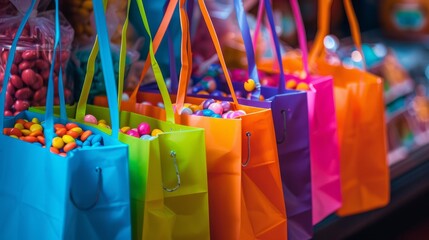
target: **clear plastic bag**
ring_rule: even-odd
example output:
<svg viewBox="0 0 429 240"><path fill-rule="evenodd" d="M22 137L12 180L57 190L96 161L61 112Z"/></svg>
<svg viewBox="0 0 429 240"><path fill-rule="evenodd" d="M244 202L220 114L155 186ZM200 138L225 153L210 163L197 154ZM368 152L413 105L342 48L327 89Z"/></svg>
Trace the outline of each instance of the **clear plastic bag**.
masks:
<svg viewBox="0 0 429 240"><path fill-rule="evenodd" d="M66 100L69 104L73 102L73 81L68 81L64 73L67 62L69 60L71 44L73 40L74 32L70 25L62 15L60 15L61 31L61 50L53 54L55 32L54 11L47 11L39 13L34 10L19 39L15 56L11 71L11 78L7 87L7 100L5 104L5 115L11 116L27 109L31 106L41 106L45 105L47 82L49 75L49 71L53 58L55 57L54 77L55 89L55 103L59 105L58 82L58 76L61 65L63 69L63 74L64 92ZM0 86L3 87L4 70L9 54L10 47L22 18L22 14L25 13L29 6L31 1L27 0L10 0L16 9L15 15L3 15L0 19ZM45 9L49 1L40 0L36 9Z"/></svg>

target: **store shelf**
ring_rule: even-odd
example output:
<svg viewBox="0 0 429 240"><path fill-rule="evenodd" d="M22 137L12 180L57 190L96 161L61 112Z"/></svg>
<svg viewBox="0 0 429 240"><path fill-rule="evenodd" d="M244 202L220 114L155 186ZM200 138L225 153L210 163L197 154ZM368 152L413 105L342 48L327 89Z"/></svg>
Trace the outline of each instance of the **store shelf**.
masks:
<svg viewBox="0 0 429 240"><path fill-rule="evenodd" d="M403 206L429 190L429 145L425 145L412 153L405 159L391 166L391 200L388 206L376 210L361 214L341 218L336 215L331 215L323 221L315 226L314 239L345 239L357 233L367 227L380 221L399 208Z"/></svg>

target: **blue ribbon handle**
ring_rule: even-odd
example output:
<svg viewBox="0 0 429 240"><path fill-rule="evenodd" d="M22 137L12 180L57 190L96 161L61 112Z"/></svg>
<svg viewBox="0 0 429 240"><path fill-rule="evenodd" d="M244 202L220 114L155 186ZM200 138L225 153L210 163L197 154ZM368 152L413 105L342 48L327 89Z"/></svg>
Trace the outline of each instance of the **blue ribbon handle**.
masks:
<svg viewBox="0 0 429 240"><path fill-rule="evenodd" d="M242 36L245 47L248 64L248 71L249 77L255 81L256 87L254 91L252 92L251 97L254 100L259 100L261 92L261 86L257 70L254 51L251 38L250 31L246 17L243 5L241 0L234 0L234 4L236 12L237 19Z"/></svg>
<svg viewBox="0 0 429 240"><path fill-rule="evenodd" d="M248 62L248 68L249 74L253 79L256 74L257 77L257 68L256 66L255 57L250 31L246 17L246 14L242 5L242 0L234 0L237 18L244 43ZM267 14L267 16L271 30L273 40L275 45L276 57L280 67L280 77L278 89L278 93L285 93L285 77L283 67L282 57L281 56L279 39L275 31L275 25L270 0L260 0L265 2L264 3Z"/></svg>
<svg viewBox="0 0 429 240"><path fill-rule="evenodd" d="M115 83L112 59L107 28L102 0L93 0L95 21L96 28L99 40L100 51L99 53L101 58L102 68L106 89L109 108L110 112L112 132L112 137L118 139L119 125L119 113L118 104L116 83Z"/></svg>
<svg viewBox="0 0 429 240"><path fill-rule="evenodd" d="M3 87L0 96L0 129L4 129L4 113L5 109L4 108L7 89L8 83L9 83L10 73L12 65L15 55L17 45L19 38L21 35L25 25L27 23L30 16L35 6L36 0L32 0L30 6L25 14L22 19L12 43L9 53L8 59L7 59L5 71L4 70Z"/></svg>

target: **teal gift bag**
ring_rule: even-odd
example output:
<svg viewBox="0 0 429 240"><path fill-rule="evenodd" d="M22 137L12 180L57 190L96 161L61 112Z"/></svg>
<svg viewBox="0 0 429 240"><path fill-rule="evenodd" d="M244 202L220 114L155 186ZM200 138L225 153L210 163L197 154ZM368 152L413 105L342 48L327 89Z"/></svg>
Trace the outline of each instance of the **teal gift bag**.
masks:
<svg viewBox="0 0 429 240"><path fill-rule="evenodd" d="M0 239L131 239L129 188L128 163L128 147L118 141L118 132L113 130L111 136L94 128L83 125L78 125L85 130L89 130L100 137L101 146L97 146L75 149L62 156L51 152L49 147L43 148L40 144L27 142L10 137L2 131L0 135L0 191ZM4 117L4 105L6 97L6 87L2 91L0 97L0 129L13 127L17 119L25 119L30 121L34 118L39 118L44 128L46 146L50 146L54 135L54 123L65 123L69 122L65 116L65 111L59 118L53 116L53 102L54 88L52 72L54 64L52 64L48 87L46 110L46 114L24 111L13 117ZM103 68L106 84L111 86L108 91L109 106L111 110L110 115L114 130L119 128L118 106L109 46L107 41L100 41ZM20 26L13 42L7 63L3 86L7 86L18 39L37 0L32 0L31 5ZM94 0L94 6L97 30L103 34L107 32L101 0ZM53 54L55 54L59 43L58 18L58 1L56 0L56 29L55 44ZM64 111L64 98L61 105Z"/></svg>

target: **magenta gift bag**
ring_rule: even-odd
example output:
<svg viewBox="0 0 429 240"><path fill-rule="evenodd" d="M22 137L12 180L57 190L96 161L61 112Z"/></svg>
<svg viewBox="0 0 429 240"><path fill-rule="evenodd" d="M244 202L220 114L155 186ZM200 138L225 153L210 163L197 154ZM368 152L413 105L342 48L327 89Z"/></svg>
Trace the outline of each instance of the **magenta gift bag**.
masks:
<svg viewBox="0 0 429 240"><path fill-rule="evenodd" d="M290 239L308 239L311 234L311 226L319 222L327 216L340 208L341 204L340 171L339 151L337 127L336 115L334 102L332 77L321 77L310 75L308 70L308 66L305 30L304 29L298 4L296 0L290 0L290 1L297 25L300 48L301 48L305 77L302 79L296 76L284 75L278 40L275 32L271 31L278 61L280 70L279 83L279 91L284 90L286 80L294 80L298 83L303 82L308 83L309 89L307 92L307 100L309 128L311 171L312 218L309 223L308 218L302 218L298 217L295 219L288 214L289 229L289 235ZM250 38L250 34L245 17L241 14L237 14L245 45L249 66L249 77L258 79L252 44ZM268 19L272 30L274 28L272 12L269 1L264 0ZM286 132L285 136L288 142L300 141ZM262 92L266 98L271 97L269 91L263 90L269 87L262 87ZM294 209L290 202L286 198L286 203L288 212ZM288 179L287 172L282 172L282 176ZM292 125L287 129L294 129L299 126ZM288 171L297 171L300 169L296 168ZM264 4L259 4L260 8L264 8ZM237 11L239 11L240 6L236 5ZM278 146L279 152L282 147Z"/></svg>

